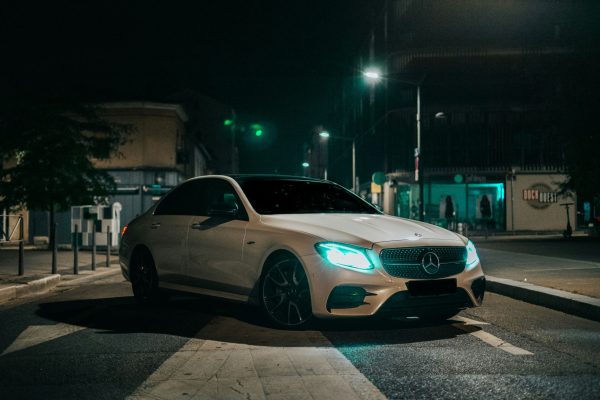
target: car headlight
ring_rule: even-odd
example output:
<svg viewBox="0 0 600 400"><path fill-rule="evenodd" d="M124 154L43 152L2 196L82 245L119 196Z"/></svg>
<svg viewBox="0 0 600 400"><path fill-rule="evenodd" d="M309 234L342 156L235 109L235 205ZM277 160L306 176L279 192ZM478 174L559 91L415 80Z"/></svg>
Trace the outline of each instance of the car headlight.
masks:
<svg viewBox="0 0 600 400"><path fill-rule="evenodd" d="M330 263L336 266L358 270L366 270L373 269L374 265L370 261L367 253L367 249L351 245L332 242L322 242L315 245L317 252L326 260Z"/></svg>
<svg viewBox="0 0 600 400"><path fill-rule="evenodd" d="M479 262L479 258L475 248L474 244L469 240L466 246L467 252L467 256L466 269L469 270L475 267Z"/></svg>

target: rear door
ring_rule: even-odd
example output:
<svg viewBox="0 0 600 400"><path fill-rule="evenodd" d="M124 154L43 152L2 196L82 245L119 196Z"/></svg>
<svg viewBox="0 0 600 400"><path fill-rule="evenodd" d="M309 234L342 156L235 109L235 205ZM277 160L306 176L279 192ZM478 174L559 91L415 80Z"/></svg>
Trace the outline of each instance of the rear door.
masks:
<svg viewBox="0 0 600 400"><path fill-rule="evenodd" d="M147 242L154 259L160 283L177 283L182 280L187 256L187 238L189 226L193 212L192 208L194 192L192 180L177 187L165 195L156 208L152 216L148 220L147 226L142 229L147 229Z"/></svg>

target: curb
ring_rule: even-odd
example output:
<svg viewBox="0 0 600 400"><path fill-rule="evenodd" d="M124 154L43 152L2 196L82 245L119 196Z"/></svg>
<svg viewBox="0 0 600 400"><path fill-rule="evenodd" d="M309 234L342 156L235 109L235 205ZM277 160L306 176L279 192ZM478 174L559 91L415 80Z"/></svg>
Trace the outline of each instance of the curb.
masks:
<svg viewBox="0 0 600 400"><path fill-rule="evenodd" d="M96 270L85 275L82 274L78 275L67 275L64 277L59 285L60 287L69 286L73 286L85 283L96 280L100 280L112 275L116 275L121 272L121 267L115 268L114 267L108 268L104 267L100 270Z"/></svg>
<svg viewBox="0 0 600 400"><path fill-rule="evenodd" d="M492 292L519 300L549 308L596 321L600 321L600 299L559 290L507 279L494 277L490 276L486 276L486 289Z"/></svg>
<svg viewBox="0 0 600 400"><path fill-rule="evenodd" d="M0 289L0 303L19 298L44 292L49 290L57 285L61 279L61 275L57 274L55 274L23 284L13 285Z"/></svg>
<svg viewBox="0 0 600 400"><path fill-rule="evenodd" d="M112 275L116 275L121 272L121 268L108 268L85 275L68 275L62 276L59 274L55 274L25 283L8 286L0 289L0 305L11 300L17 299L28 296L43 293L57 286L62 287L74 286L96 280L102 279Z"/></svg>

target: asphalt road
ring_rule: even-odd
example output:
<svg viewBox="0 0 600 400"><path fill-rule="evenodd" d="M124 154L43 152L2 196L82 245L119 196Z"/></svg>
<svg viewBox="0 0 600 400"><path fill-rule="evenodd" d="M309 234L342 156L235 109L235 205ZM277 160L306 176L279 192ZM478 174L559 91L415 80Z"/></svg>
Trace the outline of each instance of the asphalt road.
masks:
<svg viewBox="0 0 600 400"><path fill-rule="evenodd" d="M519 399L600 399L600 324L489 293L484 307L462 312L460 317L440 324L426 324L418 321L368 319L318 322L311 331L294 332L273 330L265 326L255 310L247 306L205 298L174 297L169 303L157 306L137 306L133 303L129 286L117 275L110 278L41 297L0 307L0 395L1 399L24 398L64 399L173 398L263 398L273 399L328 398Z"/></svg>

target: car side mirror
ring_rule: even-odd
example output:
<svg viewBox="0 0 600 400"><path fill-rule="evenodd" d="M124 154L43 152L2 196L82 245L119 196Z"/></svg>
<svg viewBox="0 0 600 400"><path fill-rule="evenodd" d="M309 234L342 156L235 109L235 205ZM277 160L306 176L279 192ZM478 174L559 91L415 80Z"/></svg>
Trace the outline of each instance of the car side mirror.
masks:
<svg viewBox="0 0 600 400"><path fill-rule="evenodd" d="M227 203L213 203L209 209L208 215L212 217L224 217L235 218L238 213L238 206L234 203L235 204Z"/></svg>

